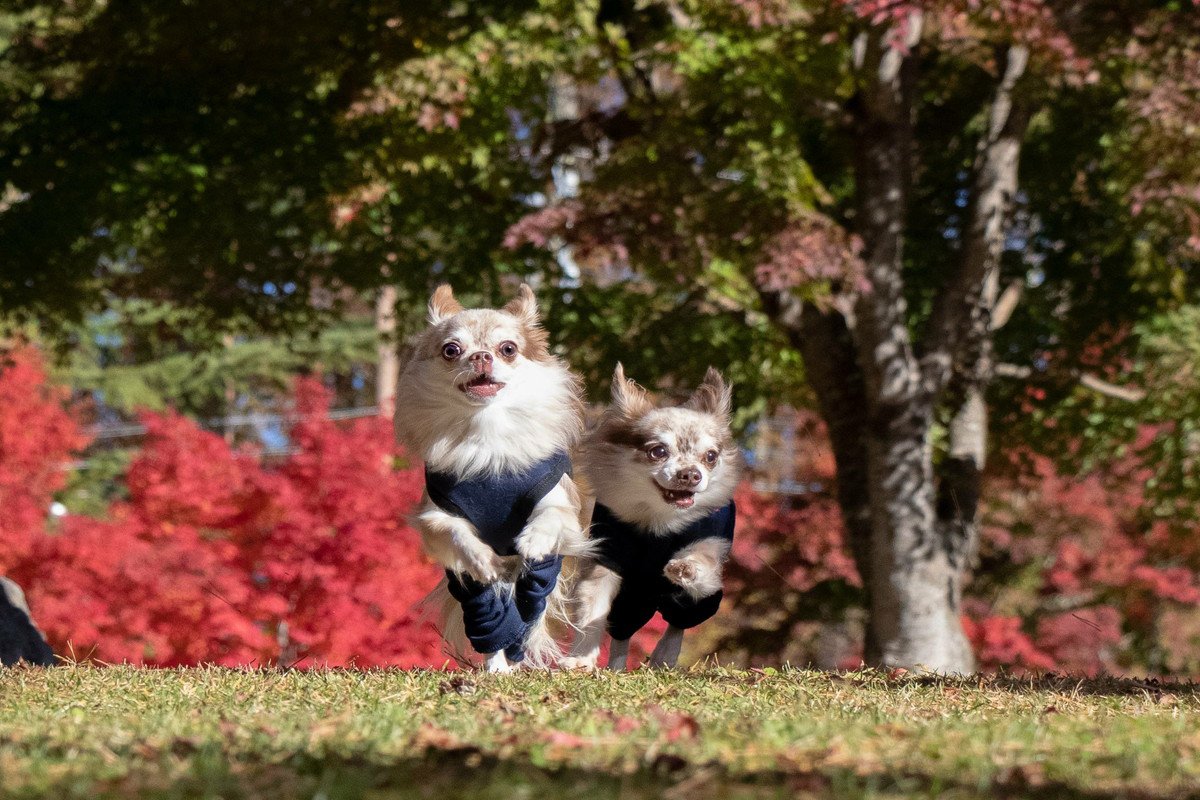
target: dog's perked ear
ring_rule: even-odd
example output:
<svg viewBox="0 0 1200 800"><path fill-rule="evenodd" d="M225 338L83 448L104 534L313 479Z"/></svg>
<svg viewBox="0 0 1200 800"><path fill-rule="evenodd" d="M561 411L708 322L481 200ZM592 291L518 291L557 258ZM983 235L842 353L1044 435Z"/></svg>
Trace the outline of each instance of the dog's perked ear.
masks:
<svg viewBox="0 0 1200 800"><path fill-rule="evenodd" d="M455 298L450 284L441 284L435 290L429 302L428 309L428 320L431 325L436 325L464 310L462 305Z"/></svg>
<svg viewBox="0 0 1200 800"><path fill-rule="evenodd" d="M627 418L635 418L649 411L652 407L644 389L635 382L626 378L622 364L618 362L613 374L611 390L612 401L615 408L621 415Z"/></svg>
<svg viewBox="0 0 1200 800"><path fill-rule="evenodd" d="M724 380L720 373L715 368L710 366L707 371L704 379L696 390L685 403L683 407L729 419L732 412L732 389Z"/></svg>
<svg viewBox="0 0 1200 800"><path fill-rule="evenodd" d="M517 296L508 302L503 308L504 312L516 317L525 324L536 325L539 319L536 297L529 284L522 283L518 290Z"/></svg>

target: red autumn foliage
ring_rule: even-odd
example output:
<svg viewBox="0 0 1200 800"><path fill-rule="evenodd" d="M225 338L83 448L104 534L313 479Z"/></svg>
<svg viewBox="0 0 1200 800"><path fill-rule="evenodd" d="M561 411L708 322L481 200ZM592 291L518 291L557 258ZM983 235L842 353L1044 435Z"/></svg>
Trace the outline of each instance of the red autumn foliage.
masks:
<svg viewBox="0 0 1200 800"><path fill-rule="evenodd" d="M86 440L74 418L63 408L66 392L48 384L37 352L28 346L0 354L0 506L0 574L11 571L14 565L27 558L39 538L43 521L54 494L65 485L68 474L63 466Z"/></svg>
<svg viewBox="0 0 1200 800"><path fill-rule="evenodd" d="M419 538L403 521L421 496L424 475L414 467L394 471L392 463L398 456L390 422L382 418L363 419L344 432L325 418L330 398L314 381L302 381L297 386L296 405L302 420L292 428L292 442L300 449L277 473L284 486L274 498L283 513L259 543L259 552L284 554L264 561L263 574L288 605L289 636L335 663L357 662L403 666L439 665L445 661L437 632L415 612L416 606L441 575L420 553Z"/></svg>
<svg viewBox="0 0 1200 800"><path fill-rule="evenodd" d="M1093 675L1110 670L1116 655L1115 651L1123 637L1121 612L1112 606L1103 605L1046 616L1037 622L1035 637L1039 648L1049 655L1055 668L1063 669L1069 666L1071 672Z"/></svg>
<svg viewBox="0 0 1200 800"><path fill-rule="evenodd" d="M61 407L61 396L48 389L35 353L21 351L0 382L7 401L0 413L0 466L7 508L20 509L20 516L6 515L2 535L5 571L25 586L38 621L57 651L100 660L155 664L299 662L304 665L439 665L445 661L437 633L414 609L438 578L437 571L421 557L416 535L402 522L422 490L419 470L392 468L397 457L388 421L376 417L341 427L327 420L329 394L314 380L300 380L296 387L296 421L290 435L297 452L276 469L267 469L253 452L234 451L223 439L174 414L146 414L147 439L127 473L128 500L112 505L104 520L69 515L48 531L44 520L52 492L63 485L63 466L84 439Z"/></svg>
<svg viewBox="0 0 1200 800"><path fill-rule="evenodd" d="M853 587L861 587L861 580L845 545L839 510L829 498L821 498L814 502L785 505L776 497L757 492L743 485L736 494L739 526L731 554L733 564L727 585L730 592L739 595L755 589L771 590L771 586L759 586L759 579L765 578L764 569L774 580L776 593L781 582L791 591L803 593L826 581L841 581Z"/></svg>
<svg viewBox="0 0 1200 800"><path fill-rule="evenodd" d="M994 480L981 540L984 565L970 591L978 600L968 603L968 611L975 619L972 635L984 667L1052 668L1088 674L1104 671L1157 670L1164 666L1153 654L1167 639L1177 651L1182 645L1168 628L1180 610L1200 608L1200 557L1161 522L1148 522L1141 513L1145 472L1132 456L1114 467L1111 474L1073 477L1059 473L1048 457L1030 456L1024 477ZM1173 652L1163 662L1194 663L1195 653Z"/></svg>
<svg viewBox="0 0 1200 800"><path fill-rule="evenodd" d="M1012 616L988 616L977 621L968 616L963 618L964 628L981 667L985 669L992 669L1003 666L1030 669L1049 669L1055 666L1054 660L1039 649L1022 629L1020 619Z"/></svg>

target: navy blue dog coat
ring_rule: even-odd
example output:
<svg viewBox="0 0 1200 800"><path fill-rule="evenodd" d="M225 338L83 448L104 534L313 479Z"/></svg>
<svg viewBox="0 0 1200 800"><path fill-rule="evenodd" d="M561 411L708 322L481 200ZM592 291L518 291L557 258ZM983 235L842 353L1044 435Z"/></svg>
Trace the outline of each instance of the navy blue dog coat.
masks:
<svg viewBox="0 0 1200 800"><path fill-rule="evenodd" d="M621 576L621 584L608 615L607 629L615 640L626 640L648 623L657 610L669 625L682 629L694 627L712 617L718 609L723 595L721 590L702 598L694 598L665 576L664 567L683 549L700 540L715 537L732 543L736 513L735 505L732 501L683 530L668 534L653 534L619 519L605 506L596 504L589 536L597 545L597 557L600 563Z"/></svg>
<svg viewBox="0 0 1200 800"><path fill-rule="evenodd" d="M501 556L516 555L515 542L538 502L549 493L570 470L570 461L566 452L558 452L518 473L489 474L461 481L452 475L426 470L426 489L432 501L444 511L467 520L475 527L483 541ZM467 637L477 652L492 653L504 650L510 661L523 659L522 643L529 626L541 616L561 570L562 556L551 556L540 561L526 563L511 597L465 575L459 576L447 570L449 592L462 606Z"/></svg>

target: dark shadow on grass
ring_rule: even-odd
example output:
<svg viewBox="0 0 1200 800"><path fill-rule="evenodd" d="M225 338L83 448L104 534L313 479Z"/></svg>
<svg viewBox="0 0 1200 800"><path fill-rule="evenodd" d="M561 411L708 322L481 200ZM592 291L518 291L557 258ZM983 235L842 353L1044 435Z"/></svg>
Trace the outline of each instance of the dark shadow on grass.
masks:
<svg viewBox="0 0 1200 800"><path fill-rule="evenodd" d="M1129 678L1109 676L1085 677L1051 673L1021 676L1000 674L974 676L965 678L928 676L904 678L924 685L941 686L956 686L973 689L998 690L1024 693L1032 691L1097 696L1150 696L1154 698L1164 695L1170 695L1200 698L1200 684L1189 681L1176 681L1153 678Z"/></svg>
<svg viewBox="0 0 1200 800"><path fill-rule="evenodd" d="M595 769L539 766L526 758L501 759L470 750L430 752L425 758L410 758L389 762L359 758L297 756L274 762L232 760L216 747L192 753L187 768L141 772L122 779L96 783L64 778L60 785L46 787L36 796L71 798L143 798L150 800L199 797L250 800L289 798L324 798L328 800L589 800L719 800L764 800L781 798L937 798L941 800L973 800L987 798L1033 798L1037 800L1183 800L1200 794L1179 792L1088 791L1061 784L1041 782L1036 775L1016 770L982 787L920 774L857 775L853 770L771 771L732 776L720 767L689 763L675 756L662 755L649 766L624 774Z"/></svg>
<svg viewBox="0 0 1200 800"><path fill-rule="evenodd" d="M1094 696L1149 696L1154 699L1167 695L1200 699L1200 682L1154 678L1133 678L1109 676L1090 677L1052 673L1021 675L997 674L980 674L968 676L946 676L877 669L863 669L848 672L812 669L794 675L824 675L829 681L863 686L906 685L961 688L967 690L999 690L1017 693L1048 692ZM701 671L693 674L712 681L739 684L754 683L765 676L761 670L722 673ZM777 673L784 677L789 674L785 668Z"/></svg>

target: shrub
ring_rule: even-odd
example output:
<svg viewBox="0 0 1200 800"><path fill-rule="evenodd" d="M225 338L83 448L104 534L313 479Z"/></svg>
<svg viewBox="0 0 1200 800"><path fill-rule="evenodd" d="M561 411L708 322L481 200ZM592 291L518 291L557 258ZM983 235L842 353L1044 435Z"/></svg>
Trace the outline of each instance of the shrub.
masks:
<svg viewBox="0 0 1200 800"><path fill-rule="evenodd" d="M37 619L58 651L82 658L161 665L258 663L438 665L444 662L439 636L415 608L437 579L438 571L420 556L416 534L405 525L405 515L420 496L421 476L395 449L389 421L376 417L340 427L327 419L329 395L314 379L297 381L291 439L297 451L276 468L267 468L253 451L234 451L222 438L173 413L142 415L148 435L125 475L129 499L111 504L103 520L69 514L48 528L45 515L54 491L62 488L71 451L85 443L76 425L62 407L62 393L48 387L36 352L22 349L9 358L0 386L0 493L5 511L0 528L5 570L26 587Z"/></svg>

